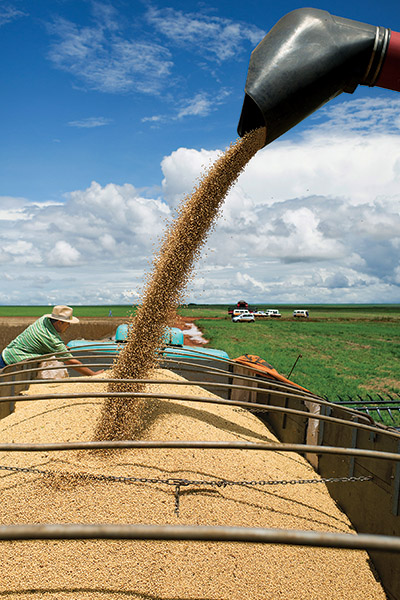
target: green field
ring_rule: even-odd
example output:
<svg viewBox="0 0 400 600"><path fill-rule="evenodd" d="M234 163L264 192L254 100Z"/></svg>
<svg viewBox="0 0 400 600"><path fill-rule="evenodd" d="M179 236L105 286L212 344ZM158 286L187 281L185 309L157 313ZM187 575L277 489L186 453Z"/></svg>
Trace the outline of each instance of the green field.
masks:
<svg viewBox="0 0 400 600"><path fill-rule="evenodd" d="M292 318L293 309L307 309L310 313L310 321L329 320L337 321L350 320L377 320L382 319L383 321L394 320L400 325L400 304L387 304L377 305L363 304L309 305L301 305L297 304L293 305L275 305L257 304L258 310L264 310L270 308L278 308L282 315L282 320ZM228 305L210 305L192 304L181 308L179 312L183 315L198 317L205 315L210 316L226 317ZM253 304L249 306L253 310Z"/></svg>
<svg viewBox="0 0 400 600"><path fill-rule="evenodd" d="M72 305L73 309L74 315L78 317L108 317L111 309L112 316L119 317L129 316L135 308L129 305L98 305L85 306L79 305ZM51 313L53 307L44 305L40 306L0 306L0 317L39 317L44 314Z"/></svg>
<svg viewBox="0 0 400 600"><path fill-rule="evenodd" d="M270 319L249 323L232 323L227 311L227 305L194 305L181 306L178 314L196 319L196 323L211 347L225 350L232 359L245 353L258 355L268 361L281 373L287 377L299 355L301 355L290 378L315 393L336 401L338 396L345 398L349 396L357 399L357 393L364 398L369 394L385 393L400 394L400 305L290 305L256 305L259 309L278 308L282 315L282 319ZM135 309L128 305L109 306L74 306L74 313L79 317L108 317L110 308L114 317L128 317ZM0 317L39 316L51 310L49 306L0 306ZM291 316L294 308L307 308L311 314L308 320L296 320Z"/></svg>
<svg viewBox="0 0 400 600"><path fill-rule="evenodd" d="M301 306L278 306L283 318L261 320L254 323L232 323L227 314L227 307L211 306L207 307L195 306L186 307L179 310L182 315L199 318L196 322L211 346L224 350L234 359L244 353L256 354L271 363L278 371L287 376L299 355L301 355L291 376L292 380L317 394L336 400L338 396L346 399L350 396L357 400L357 394L366 399L367 394L388 393L396 395L400 393L400 305L328 305L307 306L311 318L307 320L295 320L292 316L293 309Z"/></svg>

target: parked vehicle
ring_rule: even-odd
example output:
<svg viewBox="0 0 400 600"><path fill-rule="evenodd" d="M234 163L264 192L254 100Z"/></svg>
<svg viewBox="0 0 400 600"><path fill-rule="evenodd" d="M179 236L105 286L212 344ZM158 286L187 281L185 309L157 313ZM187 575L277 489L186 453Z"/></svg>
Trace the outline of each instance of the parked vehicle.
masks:
<svg viewBox="0 0 400 600"><path fill-rule="evenodd" d="M269 309L265 312L267 312L267 316L275 318L279 318L281 317L281 313L276 309Z"/></svg>
<svg viewBox="0 0 400 600"><path fill-rule="evenodd" d="M233 314L235 310L240 309L249 310L249 306L247 302L243 300L241 300L237 302L236 306L232 307L228 307L228 314L232 315ZM258 309L253 309L256 310Z"/></svg>
<svg viewBox="0 0 400 600"><path fill-rule="evenodd" d="M254 316L260 318L265 318L269 316L267 313L268 312L258 310L253 312Z"/></svg>
<svg viewBox="0 0 400 600"><path fill-rule="evenodd" d="M247 308L248 310L249 306L247 302L243 300L239 300L237 303L237 308Z"/></svg>
<svg viewBox="0 0 400 600"><path fill-rule="evenodd" d="M249 309L234 309L232 314L233 316L237 316L241 314L253 314L253 312L248 310Z"/></svg>
<svg viewBox="0 0 400 600"><path fill-rule="evenodd" d="M245 312L240 313L242 314L234 315L232 318L232 322L254 322L255 318L254 314L247 311Z"/></svg>
<svg viewBox="0 0 400 600"><path fill-rule="evenodd" d="M308 310L294 310L293 313L293 317L308 318L309 318L309 314Z"/></svg>

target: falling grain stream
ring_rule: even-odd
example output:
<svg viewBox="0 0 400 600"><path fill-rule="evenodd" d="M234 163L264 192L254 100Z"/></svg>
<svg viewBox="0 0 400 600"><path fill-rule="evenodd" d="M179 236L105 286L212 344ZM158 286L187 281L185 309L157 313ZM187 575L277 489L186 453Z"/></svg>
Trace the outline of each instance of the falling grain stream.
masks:
<svg viewBox="0 0 400 600"><path fill-rule="evenodd" d="M248 134L229 147L226 151L211 167L192 194L183 201L176 220L166 234L160 249L153 262L153 270L148 279L143 296L143 300L131 325L127 344L121 353L114 368L114 375L118 378L144 378L156 364L157 349L160 347L163 333L180 302L186 285L190 278L195 261L199 257L202 246L214 224L227 194L248 162L265 143L266 128L260 128ZM121 398L104 403L104 408L97 432L97 439L127 439L139 436L151 417L152 407L150 403L137 399L133 403ZM129 384L115 383L108 386L111 392L140 391L140 386L133 383Z"/></svg>

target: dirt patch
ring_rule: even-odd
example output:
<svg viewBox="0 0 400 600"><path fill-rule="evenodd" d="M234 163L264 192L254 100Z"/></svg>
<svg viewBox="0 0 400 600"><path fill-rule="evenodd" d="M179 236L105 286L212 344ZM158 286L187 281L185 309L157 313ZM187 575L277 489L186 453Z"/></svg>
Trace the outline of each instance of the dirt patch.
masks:
<svg viewBox="0 0 400 600"><path fill-rule="evenodd" d="M180 328L183 332L189 329L191 325L195 323L198 318L187 317L183 317L177 314L174 320L174 327ZM204 347L208 344L209 340L207 340L203 337L201 338L205 341L200 341L192 336L184 333L184 344L188 346L197 347Z"/></svg>
<svg viewBox="0 0 400 600"><path fill-rule="evenodd" d="M367 344L360 344L355 342L349 341L345 343L347 344L345 345L352 347L350 348L363 349L371 349L372 347L371 345Z"/></svg>
<svg viewBox="0 0 400 600"><path fill-rule="evenodd" d="M386 393L395 392L400 389L400 381L396 379L392 378L382 378L378 380L374 379L369 382L365 384L360 384L359 387L368 391L376 393L382 392Z"/></svg>

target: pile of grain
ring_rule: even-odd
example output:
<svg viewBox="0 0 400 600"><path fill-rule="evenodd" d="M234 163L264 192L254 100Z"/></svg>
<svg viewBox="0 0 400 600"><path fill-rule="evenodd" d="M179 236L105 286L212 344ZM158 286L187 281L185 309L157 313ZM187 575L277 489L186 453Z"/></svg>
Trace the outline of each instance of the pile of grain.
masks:
<svg viewBox="0 0 400 600"><path fill-rule="evenodd" d="M242 600L248 598L259 600L345 600L352 599L385 600L385 595L370 570L366 552L267 545L190 542L78 541L0 543L0 560L2 568L1 598L76 600L89 600L134 598L142 600ZM349 521L331 499L324 484L283 486L237 486L215 489L190 487L182 489L179 519L174 513L173 488L159 484L125 484L62 479L50 480L34 474L0 472L0 522L4 524L25 523L133 523L252 526L340 532L351 532ZM318 477L305 460L295 454L231 450L165 449L122 451L108 455L83 451L48 453L10 453L0 455L0 465L31 466L54 471L154 478L180 477L195 480L222 478L233 480L297 479ZM156 417L147 434L148 439L175 440L277 441L272 433L252 414L233 408L196 402L196 397L213 395L192 385L166 387L156 383L150 389L192 395L192 402L158 400ZM18 402L16 412L0 422L0 442L37 442L91 440L101 409L101 400L83 399ZM90 384L49 383L32 386L29 393L103 390L106 385ZM182 379L169 372L160 370L158 378Z"/></svg>
<svg viewBox="0 0 400 600"><path fill-rule="evenodd" d="M160 348L164 330L182 299L183 292L191 275L194 264L200 253L201 248L214 224L227 193L252 156L265 144L266 128L260 128L248 134L229 147L226 151L212 166L202 179L192 195L184 199L178 213L178 217L166 234L160 249L153 262L153 270L148 276L141 305L130 327L128 341L120 355L114 369L116 378L145 378L150 369L155 367L157 349ZM148 411L148 404L139 399L135 401L135 410L122 398L105 404L105 408L97 432L97 439L127 439L140 436L151 417ZM109 391L115 392L134 391L138 392L141 388L139 384L117 382L109 385Z"/></svg>

